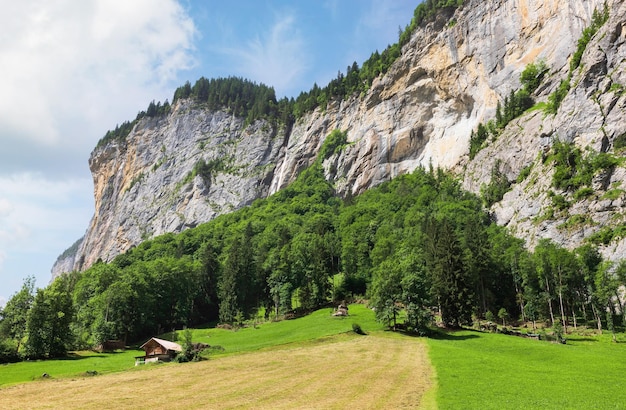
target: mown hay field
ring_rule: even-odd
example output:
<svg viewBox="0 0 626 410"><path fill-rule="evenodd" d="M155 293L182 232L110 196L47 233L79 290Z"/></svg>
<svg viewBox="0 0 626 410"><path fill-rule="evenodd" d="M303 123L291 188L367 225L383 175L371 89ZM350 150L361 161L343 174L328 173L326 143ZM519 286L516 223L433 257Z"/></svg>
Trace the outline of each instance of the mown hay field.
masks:
<svg viewBox="0 0 626 410"><path fill-rule="evenodd" d="M215 409L237 408L272 409L338 409L351 408L368 409L434 408L433 376L425 342L417 338L390 336L379 332L365 336L342 334L282 348L222 357L196 363L156 365L146 370L71 379L43 380L0 389L0 409L48 409L71 408L89 409L114 408L150 409L154 408Z"/></svg>

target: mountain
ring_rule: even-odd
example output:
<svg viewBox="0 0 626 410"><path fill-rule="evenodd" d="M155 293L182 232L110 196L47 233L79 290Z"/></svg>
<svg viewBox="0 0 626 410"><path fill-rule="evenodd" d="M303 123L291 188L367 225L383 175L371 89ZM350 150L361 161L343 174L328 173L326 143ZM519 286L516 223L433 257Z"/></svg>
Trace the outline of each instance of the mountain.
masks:
<svg viewBox="0 0 626 410"><path fill-rule="evenodd" d="M126 138L102 140L88 160L94 181L95 213L83 238L54 263L53 277L65 271L85 269L100 259L108 261L146 239L168 232L179 232L273 194L288 185L304 169L311 164L325 139L337 128L347 135L343 149L332 152L323 162L326 177L342 196L356 195L387 180L422 166L442 167L458 175L466 189L475 192L498 192L489 203L495 219L532 245L545 236L571 248L591 239L600 244L606 257L622 254L626 245L619 232L624 220L622 185L626 178L620 150L626 140L625 101L626 76L622 66L626 53L626 5L620 1L581 0L536 2L528 0L469 0L458 8L444 8L433 18L417 27L386 74L378 76L366 91L328 103L298 117L293 124L263 119L250 121L228 109L216 109L191 98L177 98L169 111L136 119ZM529 96L534 106L506 122L497 120L526 85L520 78L531 64L541 67L535 78L540 82ZM477 142L476 130L488 129L486 140ZM608 21L596 22L606 6ZM470 156L471 144L477 147Z"/></svg>

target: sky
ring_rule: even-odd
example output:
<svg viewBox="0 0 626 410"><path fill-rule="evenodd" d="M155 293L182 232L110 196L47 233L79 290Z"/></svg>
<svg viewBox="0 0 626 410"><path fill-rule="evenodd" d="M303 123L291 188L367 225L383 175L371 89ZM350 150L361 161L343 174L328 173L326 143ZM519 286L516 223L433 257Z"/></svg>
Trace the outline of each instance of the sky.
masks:
<svg viewBox="0 0 626 410"><path fill-rule="evenodd" d="M355 60L360 66L375 50L381 51L398 40L399 29L409 24L418 0L41 0L0 1L0 127L0 307L20 289L26 277L34 275L37 287L46 287L51 279L50 269L59 255L85 233L94 210L92 177L88 167L89 154L106 131L127 120L131 120L152 101L171 100L175 89L187 81L193 83L200 77L212 78L238 76L274 87L277 97L293 97L317 84L323 87Z"/></svg>

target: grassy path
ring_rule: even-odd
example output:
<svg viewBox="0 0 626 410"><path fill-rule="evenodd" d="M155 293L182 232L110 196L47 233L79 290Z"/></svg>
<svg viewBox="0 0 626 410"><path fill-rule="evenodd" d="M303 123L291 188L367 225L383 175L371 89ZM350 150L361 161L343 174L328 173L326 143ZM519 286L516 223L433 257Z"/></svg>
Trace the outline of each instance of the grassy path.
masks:
<svg viewBox="0 0 626 410"><path fill-rule="evenodd" d="M346 334L329 337L319 342L312 341L270 350L222 357L198 363L160 365L144 371L132 371L87 378L50 380L28 383L2 389L0 393L0 408L7 409L79 408L83 409L122 408L146 409L158 408L210 409L214 408L297 409L342 409L346 408L373 409L385 409L418 408L426 392L431 388L431 375L426 346L424 340L377 333L366 336L359 336Z"/></svg>

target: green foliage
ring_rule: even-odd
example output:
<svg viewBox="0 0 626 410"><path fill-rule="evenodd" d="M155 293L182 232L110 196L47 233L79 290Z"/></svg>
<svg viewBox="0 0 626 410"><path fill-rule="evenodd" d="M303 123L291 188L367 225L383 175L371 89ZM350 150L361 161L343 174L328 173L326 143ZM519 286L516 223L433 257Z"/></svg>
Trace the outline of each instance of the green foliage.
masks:
<svg viewBox="0 0 626 410"><path fill-rule="evenodd" d="M541 83L545 75L548 71L548 67L544 60L540 60L536 63L531 63L527 65L523 71L520 76L520 81L522 85L524 91L529 95L535 92Z"/></svg>
<svg viewBox="0 0 626 410"><path fill-rule="evenodd" d="M71 294L73 284L69 275L64 275L56 279L46 290L38 289L28 313L26 324L27 339L24 348L24 356L28 358L48 358L64 356L70 348L72 341L71 323L73 319L73 308Z"/></svg>
<svg viewBox="0 0 626 410"><path fill-rule="evenodd" d="M27 325L28 315L34 301L34 277L27 277L24 282L20 291L13 295L6 304L0 311L0 363L14 361L19 358L20 350L23 340L27 333Z"/></svg>
<svg viewBox="0 0 626 410"><path fill-rule="evenodd" d="M448 8L453 10L458 7L462 6L464 0L427 0L420 3L415 10L413 19L410 25L417 27L429 22L433 20L439 11L439 10Z"/></svg>
<svg viewBox="0 0 626 410"><path fill-rule="evenodd" d="M338 154L347 144L347 132L343 132L339 129L335 129L328 135L321 147L318 154L318 158L324 160L335 154Z"/></svg>
<svg viewBox="0 0 626 410"><path fill-rule="evenodd" d="M357 334L361 335L365 335L366 334L358 323L353 323L352 326L352 331Z"/></svg>
<svg viewBox="0 0 626 410"><path fill-rule="evenodd" d="M617 188L613 189L611 189L606 191L602 196L601 199L615 200L623 196L626 192L625 190Z"/></svg>
<svg viewBox="0 0 626 410"><path fill-rule="evenodd" d="M173 101L189 98L211 110L227 109L234 115L241 118L245 118L247 123L251 123L260 118L274 119L279 118L286 124L290 123L289 114L284 112L287 100L277 101L274 89L263 84L259 84L242 78L235 77L208 79L201 77L193 86L188 82L175 91Z"/></svg>
<svg viewBox="0 0 626 410"><path fill-rule="evenodd" d="M605 3L602 11L594 10L590 26L584 29L581 36L578 41L577 48L570 61L570 72L572 72L579 67L583 54L588 44L592 38L608 19L609 15L608 5Z"/></svg>
<svg viewBox="0 0 626 410"><path fill-rule="evenodd" d="M563 195L554 194L551 190L548 194L551 198L552 206L557 210L562 211L567 210L571 205Z"/></svg>
<svg viewBox="0 0 626 410"><path fill-rule="evenodd" d="M551 159L554 161L555 171L553 178L553 186L558 189L567 190L573 188L577 188L583 185L588 185L591 181L591 177L582 160L582 152L572 143L566 143L558 140L553 143Z"/></svg>
<svg viewBox="0 0 626 410"><path fill-rule="evenodd" d="M534 165L532 163L527 166L523 168L520 172L520 173L516 179L516 183L520 183L524 181L530 174Z"/></svg>
<svg viewBox="0 0 626 410"><path fill-rule="evenodd" d="M489 184L483 184L481 187L480 192L486 207L489 208L494 204L502 200L505 193L509 191L511 185L507 177L500 169L501 165L501 161L497 160L494 165L491 172L491 176Z"/></svg>
<svg viewBox="0 0 626 410"><path fill-rule="evenodd" d="M606 245L610 244L614 240L622 239L626 237L626 224L620 224L615 226L605 226L601 228L597 231L591 235L587 237L587 241L592 244L599 245Z"/></svg>
<svg viewBox="0 0 626 410"><path fill-rule="evenodd" d="M498 316L502 321L503 326L506 326L506 321L509 317L509 314L505 307L501 307L498 312Z"/></svg>
<svg viewBox="0 0 626 410"><path fill-rule="evenodd" d="M575 214L568 217L566 221L558 226L559 229L567 229L576 228L589 223L592 222L591 218L589 216L581 214Z"/></svg>
<svg viewBox="0 0 626 410"><path fill-rule="evenodd" d="M571 75L566 79L561 81L557 89L553 93L549 95L548 100L545 111L549 114L556 114L561 103L566 96L569 91L570 87Z"/></svg>
<svg viewBox="0 0 626 410"><path fill-rule="evenodd" d="M470 149L469 156L472 160L476 155L482 148L489 135L488 129L480 122L475 133L473 130L470 137Z"/></svg>
<svg viewBox="0 0 626 410"><path fill-rule="evenodd" d="M626 148L626 133L623 133L616 137L613 141L613 146L615 150L622 150L625 146Z"/></svg>
<svg viewBox="0 0 626 410"><path fill-rule="evenodd" d="M620 163L619 159L608 153L589 152L584 156L582 151L572 143L566 143L558 140L554 142L552 149L552 155L548 158L554 162L555 168L555 172L553 176L553 186L558 189L567 190L578 189L584 187L590 187L594 175L600 171L607 171L612 169ZM589 191L582 191L580 195L590 195Z"/></svg>
<svg viewBox="0 0 626 410"><path fill-rule="evenodd" d="M591 196L594 194L594 190L592 188L588 187L583 187L579 189L574 193L574 201L578 201Z"/></svg>

